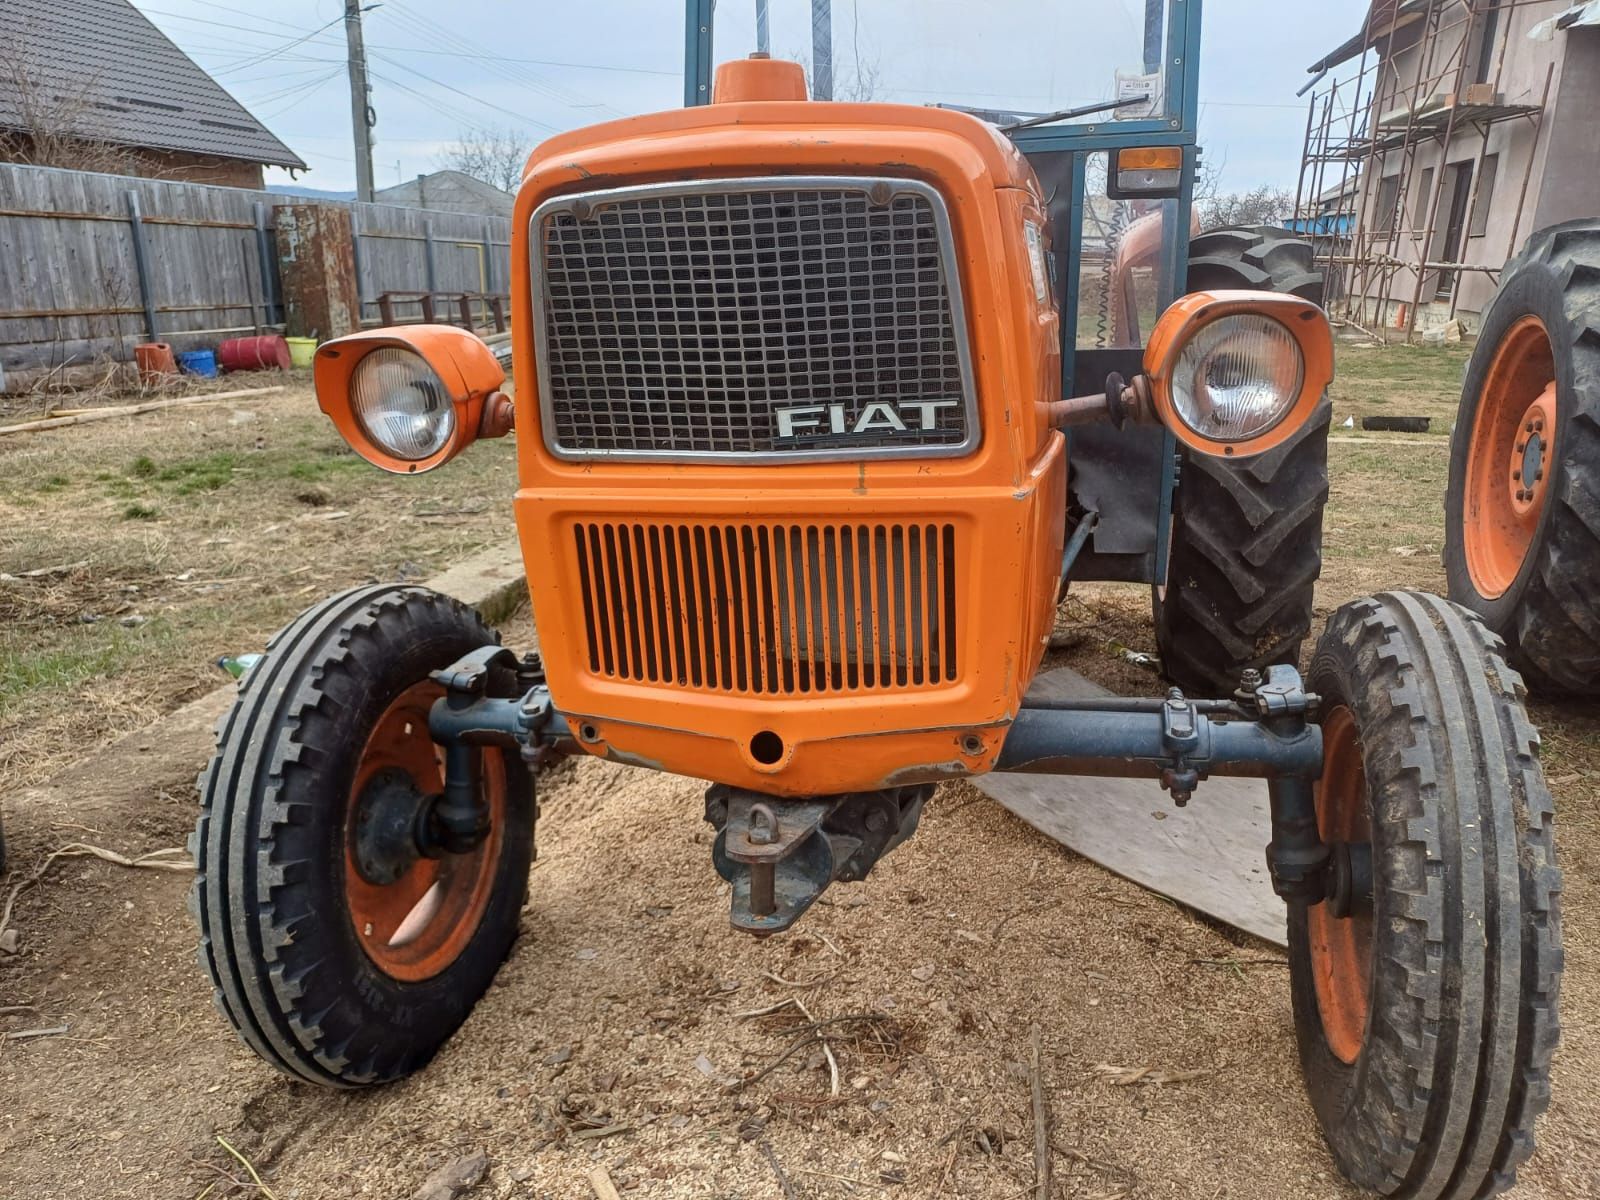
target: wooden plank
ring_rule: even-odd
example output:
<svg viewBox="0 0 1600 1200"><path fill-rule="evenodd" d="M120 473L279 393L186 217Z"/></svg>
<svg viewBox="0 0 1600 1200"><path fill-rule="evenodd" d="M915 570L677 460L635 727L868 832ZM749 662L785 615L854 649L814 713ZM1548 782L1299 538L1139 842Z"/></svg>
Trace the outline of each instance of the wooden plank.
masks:
<svg viewBox="0 0 1600 1200"><path fill-rule="evenodd" d="M261 388L243 389L145 402L133 405L108 407L76 412L72 415L52 417L0 427L0 436L42 431L119 417L137 415L169 408L219 402L228 400L259 397L286 391L283 385Z"/></svg>
<svg viewBox="0 0 1600 1200"><path fill-rule="evenodd" d="M1286 909L1271 888L1264 851L1271 835L1266 783L1262 780L1215 778L1202 782L1186 808L1177 808L1155 780L1007 774L991 774L972 780L976 786L1033 827L1113 872L1274 944L1286 945ZM1028 695L1035 698L1084 699L1112 694L1073 671L1061 668L1038 677Z"/></svg>

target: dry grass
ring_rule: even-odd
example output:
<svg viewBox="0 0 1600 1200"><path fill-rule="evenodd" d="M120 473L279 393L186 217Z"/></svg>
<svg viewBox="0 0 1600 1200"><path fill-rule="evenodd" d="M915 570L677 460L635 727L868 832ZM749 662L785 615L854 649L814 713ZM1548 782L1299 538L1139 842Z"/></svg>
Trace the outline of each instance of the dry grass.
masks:
<svg viewBox="0 0 1600 1200"><path fill-rule="evenodd" d="M350 453L302 385L287 393L0 439L0 779L11 785L35 781L109 738L142 724L223 678L213 664L220 655L252 651L295 613L327 592L365 581L424 578L489 542L510 536L509 501L514 489L514 446L509 442L483 444L440 474L404 479L383 475Z"/></svg>

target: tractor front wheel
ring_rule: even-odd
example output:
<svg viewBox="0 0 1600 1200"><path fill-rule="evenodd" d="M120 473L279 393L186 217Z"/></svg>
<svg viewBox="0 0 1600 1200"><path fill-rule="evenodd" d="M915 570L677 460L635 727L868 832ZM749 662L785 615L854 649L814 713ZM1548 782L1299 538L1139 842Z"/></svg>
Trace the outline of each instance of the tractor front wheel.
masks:
<svg viewBox="0 0 1600 1200"><path fill-rule="evenodd" d="M441 594L415 587L380 585L346 591L309 610L274 638L242 680L240 696L220 727L217 752L200 781L203 808L192 844L199 871L190 904L201 928L200 958L212 981L217 1005L247 1044L290 1076L329 1086L357 1086L394 1080L422 1067L461 1024L492 980L516 936L533 850L532 778L516 754L494 747L481 749L482 804L488 815L488 834L464 852L452 852L430 834L429 803L443 791L442 754L429 736L428 711L444 690L428 676L497 638L473 611Z"/></svg>
<svg viewBox="0 0 1600 1200"><path fill-rule="evenodd" d="M1434 595L1391 593L1355 601L1336 611L1317 646L1307 683L1323 705L1324 770L1315 792L1319 830L1346 868L1333 897L1289 910L1289 949L1293 1005L1305 1086L1340 1170L1362 1187L1415 1200L1472 1200L1505 1190L1532 1149L1534 1121L1549 1103L1549 1070L1558 1035L1556 1006L1562 954L1550 797L1537 762L1538 738L1523 709L1521 681L1504 659L1502 644L1472 614Z"/></svg>
<svg viewBox="0 0 1600 1200"><path fill-rule="evenodd" d="M1451 449L1444 559L1451 598L1477 612L1508 644L1513 662L1539 691L1588 695L1600 693L1600 594L1593 582L1600 567L1600 219L1587 219L1536 232L1508 267L1483 323L1467 372Z"/></svg>

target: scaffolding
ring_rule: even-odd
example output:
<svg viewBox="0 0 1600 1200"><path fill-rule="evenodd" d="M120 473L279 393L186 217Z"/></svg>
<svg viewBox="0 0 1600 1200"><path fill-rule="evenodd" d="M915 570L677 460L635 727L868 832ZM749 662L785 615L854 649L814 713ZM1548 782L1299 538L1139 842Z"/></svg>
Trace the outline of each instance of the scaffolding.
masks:
<svg viewBox="0 0 1600 1200"><path fill-rule="evenodd" d="M1529 122L1535 139L1548 101L1554 67L1548 68L1539 104L1505 104L1501 87L1513 9L1550 0L1374 0L1361 34L1330 56L1312 85L1296 200L1296 227L1309 235L1327 280L1330 317L1379 340L1416 338L1419 309L1448 293L1448 318L1455 318L1464 273L1481 272L1497 283L1501 265L1516 251L1535 154L1530 146L1516 199L1517 209L1506 252L1491 265L1464 262L1467 238L1461 235L1438 259L1440 207L1451 178L1450 154L1477 139L1465 214L1477 214L1491 130L1504 122ZM1408 204L1419 158L1425 159L1415 204Z"/></svg>

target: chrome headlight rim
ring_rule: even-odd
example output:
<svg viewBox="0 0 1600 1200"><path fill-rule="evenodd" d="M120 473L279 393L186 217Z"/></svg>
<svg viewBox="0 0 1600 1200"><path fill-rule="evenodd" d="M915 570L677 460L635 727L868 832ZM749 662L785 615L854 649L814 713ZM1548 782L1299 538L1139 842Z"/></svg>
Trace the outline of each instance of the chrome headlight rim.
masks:
<svg viewBox="0 0 1600 1200"><path fill-rule="evenodd" d="M437 457L451 445L457 433L457 411L448 388L427 358L408 346L391 345L375 347L354 366L350 378L350 413L360 434L376 449L398 461L410 464L422 464ZM413 438L407 445L384 428L384 419L404 415L396 404L382 402L403 390L427 393L427 405L412 417L432 422L428 438ZM363 396L364 384L379 391L379 396L368 399ZM373 372L387 372L391 378L368 383Z"/></svg>
<svg viewBox="0 0 1600 1200"><path fill-rule="evenodd" d="M1268 436L1295 412L1305 387L1307 372L1306 353L1291 327L1274 315L1253 311L1223 312L1194 330L1174 354L1169 384L1171 413L1196 437L1228 449L1252 443ZM1251 324L1257 325L1256 333L1273 337L1288 353L1286 360L1294 365L1289 377L1272 381L1276 395L1270 419L1239 432L1224 434L1191 418L1198 381L1204 378L1205 369L1225 346L1228 339L1250 333ZM1270 375L1271 367L1261 375Z"/></svg>

